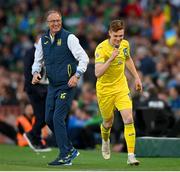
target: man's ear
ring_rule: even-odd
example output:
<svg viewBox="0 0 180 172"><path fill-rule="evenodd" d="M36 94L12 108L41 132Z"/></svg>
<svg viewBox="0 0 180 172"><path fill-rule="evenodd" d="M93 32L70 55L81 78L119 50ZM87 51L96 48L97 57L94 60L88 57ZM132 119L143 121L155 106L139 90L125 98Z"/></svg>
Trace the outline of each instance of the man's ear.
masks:
<svg viewBox="0 0 180 172"><path fill-rule="evenodd" d="M111 35L111 31L109 29L108 33L110 37Z"/></svg>

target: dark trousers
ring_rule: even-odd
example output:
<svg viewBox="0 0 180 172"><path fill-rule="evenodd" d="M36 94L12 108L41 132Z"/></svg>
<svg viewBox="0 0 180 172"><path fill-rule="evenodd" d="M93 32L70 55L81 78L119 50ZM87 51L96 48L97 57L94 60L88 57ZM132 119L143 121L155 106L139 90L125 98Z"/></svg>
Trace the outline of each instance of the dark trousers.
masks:
<svg viewBox="0 0 180 172"><path fill-rule="evenodd" d="M46 102L46 113L45 120L49 127L52 131L54 134L56 139L57 145L60 151L59 157L62 158L66 156L69 152L72 147L72 144L70 140L68 135L67 130L66 120L70 110L73 98L74 98L74 88L66 89L62 89L58 87L54 87L50 86L48 88L48 92Z"/></svg>
<svg viewBox="0 0 180 172"><path fill-rule="evenodd" d="M33 137L35 140L35 141L39 142L41 139L41 129L46 125L45 120L45 107L46 97L47 93L45 92L30 92L32 93L28 93L28 94L30 101L31 104L33 108L35 117L36 117L35 120L35 124L33 126L32 130L30 132Z"/></svg>

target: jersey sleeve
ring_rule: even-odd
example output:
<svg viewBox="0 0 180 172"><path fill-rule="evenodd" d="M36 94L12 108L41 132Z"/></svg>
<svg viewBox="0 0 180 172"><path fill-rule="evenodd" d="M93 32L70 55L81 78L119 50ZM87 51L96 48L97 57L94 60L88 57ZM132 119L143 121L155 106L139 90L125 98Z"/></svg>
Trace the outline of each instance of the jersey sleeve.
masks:
<svg viewBox="0 0 180 172"><path fill-rule="evenodd" d="M126 41L125 45L125 49L124 47L123 52L125 59L127 59L131 57L130 52L130 46L128 41Z"/></svg>
<svg viewBox="0 0 180 172"><path fill-rule="evenodd" d="M100 45L98 46L97 47L95 51L95 63L104 63L105 61L105 56L103 51L103 47Z"/></svg>

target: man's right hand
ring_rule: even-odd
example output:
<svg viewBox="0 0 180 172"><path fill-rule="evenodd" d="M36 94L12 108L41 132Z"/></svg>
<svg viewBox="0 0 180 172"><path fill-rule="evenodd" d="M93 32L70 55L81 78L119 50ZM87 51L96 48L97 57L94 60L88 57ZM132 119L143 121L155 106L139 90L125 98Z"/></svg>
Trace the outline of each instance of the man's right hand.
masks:
<svg viewBox="0 0 180 172"><path fill-rule="evenodd" d="M33 75L32 82L33 85L39 83L41 79L41 75L39 73L35 72Z"/></svg>
<svg viewBox="0 0 180 172"><path fill-rule="evenodd" d="M119 52L120 51L116 48L115 48L112 53L111 58L110 56L110 61L112 61L118 56Z"/></svg>

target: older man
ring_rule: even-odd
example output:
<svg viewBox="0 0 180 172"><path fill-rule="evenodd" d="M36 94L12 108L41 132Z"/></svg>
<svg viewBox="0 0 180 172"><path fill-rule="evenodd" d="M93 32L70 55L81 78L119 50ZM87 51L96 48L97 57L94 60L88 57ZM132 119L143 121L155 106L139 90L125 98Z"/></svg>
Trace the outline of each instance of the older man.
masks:
<svg viewBox="0 0 180 172"><path fill-rule="evenodd" d="M71 105L74 95L74 88L77 84L80 77L86 70L89 59L86 53L81 46L77 37L69 32L62 28L62 17L59 11L52 10L47 12L47 21L49 29L46 34L42 36L38 43L35 53L35 59L34 63L32 67L32 72L33 76L32 83L34 84L38 83L41 77L40 73L43 62L45 62L46 69L49 82L48 92L46 100L46 114L45 118L46 122L52 131L55 135L57 144L60 152L57 158L53 161L48 164L51 165L72 165L71 161L80 154L72 145L68 137L66 127L65 120L70 110Z"/></svg>

